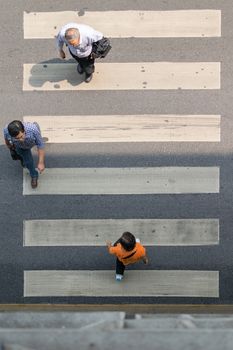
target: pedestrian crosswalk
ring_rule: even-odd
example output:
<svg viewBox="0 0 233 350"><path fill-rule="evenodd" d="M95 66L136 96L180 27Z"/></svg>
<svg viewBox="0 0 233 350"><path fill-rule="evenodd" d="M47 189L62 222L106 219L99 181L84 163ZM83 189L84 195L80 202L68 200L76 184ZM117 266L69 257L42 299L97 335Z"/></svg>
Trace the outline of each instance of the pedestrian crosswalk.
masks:
<svg viewBox="0 0 233 350"><path fill-rule="evenodd" d="M24 172L23 195L57 195L61 194L74 195L84 195L93 194L98 195L143 194L169 194L202 193L219 193L219 167L157 167L137 168L48 168L41 178L40 183L36 189L31 189L31 179L26 170Z"/></svg>
<svg viewBox="0 0 233 350"><path fill-rule="evenodd" d="M71 11L49 12L24 12L24 39L41 39L54 38L57 34L58 29L62 27L65 23L74 22L88 24L102 32L108 37L117 38L126 38L137 37L141 38L152 37L221 37L221 10L209 10L203 9L201 10L187 10L165 11L103 11L99 12L91 11Z"/></svg>
<svg viewBox="0 0 233 350"><path fill-rule="evenodd" d="M55 271L48 270L44 271L24 271L24 294L26 297L65 296L63 297L80 296L112 297L119 296L123 297L130 296L139 297L143 296L147 297L152 296L205 297L217 298L219 295L219 275L218 271L184 271L180 270L176 271L164 270L127 271L124 283L117 283L113 279L112 272L108 270L80 271Z"/></svg>
<svg viewBox="0 0 233 350"><path fill-rule="evenodd" d="M28 94L37 91L58 93L68 91L76 93L81 90L85 93L116 91L137 91L146 99L145 91L170 90L200 90L200 94L204 90L219 90L221 86L221 63L215 60L187 61L146 61L114 62L113 56L113 62L97 62L94 77L90 84L84 83L83 76L77 74L77 64L66 62L59 63L55 62L41 63L35 57L35 63L25 63L23 67L23 91ZM196 114L196 108L182 114L157 114L155 101L153 114L127 114L122 115L106 113L79 115L75 108L71 115L40 115L23 116L25 121L35 121L39 123L44 138L51 144L89 143L162 142L178 142L189 143L212 142L219 143L221 139L221 115L206 110L203 114ZM77 270L78 262L77 256L77 265L66 270L51 270L29 269L24 271L24 297L65 297L174 297L219 298L219 271L200 270L196 261L192 270L162 270L147 268L127 271L124 282L117 284L114 279L114 272L111 265L108 269L98 270L95 263L86 270ZM132 195L173 195L220 194L220 166L199 166L172 166L118 167L102 167L56 168L48 167L40 177L38 189L31 189L29 173L23 172L23 196L92 195ZM54 247L100 248L104 246L106 240L116 241L122 231L132 231L147 247L164 246L181 246L185 247L218 245L221 234L218 217L196 218L195 212L192 218L149 218L124 218L52 219L48 220L42 217L24 221L23 244L25 248ZM69 22L87 23L111 38L141 38L190 38L221 38L221 9L177 10L168 11L96 11L24 12L24 39L54 39L61 26Z"/></svg>
<svg viewBox="0 0 233 350"><path fill-rule="evenodd" d="M46 139L48 143L61 143L108 142L220 142L220 132L221 116L217 115L96 115L54 116L26 116L22 119L27 122L32 122L36 121L40 126L43 135Z"/></svg>
<svg viewBox="0 0 233 350"><path fill-rule="evenodd" d="M131 62L127 63L96 63L95 76L92 84L84 84L84 75L77 75L77 64L71 63L24 64L24 73L23 90L28 91L37 91L80 90L157 90L172 89L191 89L195 90L208 89L220 89L220 62Z"/></svg>
<svg viewBox="0 0 233 350"><path fill-rule="evenodd" d="M97 219L86 220L84 219L69 219L63 220L24 220L24 237L23 239L25 247L40 246L104 246L107 239L114 243L118 238L118 233L127 231L134 232L135 236L147 246L185 246L208 245L215 245L219 244L219 219Z"/></svg>

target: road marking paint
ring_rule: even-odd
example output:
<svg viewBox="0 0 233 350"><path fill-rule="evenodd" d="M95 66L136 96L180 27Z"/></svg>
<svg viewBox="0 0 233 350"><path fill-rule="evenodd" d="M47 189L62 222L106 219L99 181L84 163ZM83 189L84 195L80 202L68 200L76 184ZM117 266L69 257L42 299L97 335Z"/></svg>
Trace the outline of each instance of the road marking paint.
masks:
<svg viewBox="0 0 233 350"><path fill-rule="evenodd" d="M124 279L121 283L116 282L114 278L115 272L107 270L87 271L71 271L44 270L40 271L24 271L24 297L39 297L62 296L66 297L77 296L91 296L93 297L108 296L112 297L117 296L122 297L128 296L137 297L158 296L197 297L210 297L215 298L219 297L219 275L218 271L197 271L181 270L173 271L167 270L163 271L159 270L150 270L126 271Z"/></svg>
<svg viewBox="0 0 233 350"><path fill-rule="evenodd" d="M38 122L42 131L42 135L46 138L48 143L69 143L102 142L220 142L220 128L221 116L217 115L79 115L77 116L26 116L22 119L27 122Z"/></svg>
<svg viewBox="0 0 233 350"><path fill-rule="evenodd" d="M123 194L176 194L199 193L219 193L219 167L214 167L139 167L135 168L47 168L43 174L39 177L39 186L35 189L31 189L31 180L29 174L24 169L23 184L23 195L35 195L48 194L52 195L59 194L76 194L85 195L90 194L101 195L114 194L118 195Z"/></svg>
<svg viewBox="0 0 233 350"><path fill-rule="evenodd" d="M133 232L136 237L140 239L143 244L149 246L182 246L205 245L212 245L219 244L219 219L93 219L89 220L81 219L67 219L65 220L28 220L24 221L24 246L28 247L31 246L105 246L107 239L114 243L124 231L128 231Z"/></svg>
<svg viewBox="0 0 233 350"><path fill-rule="evenodd" d="M221 37L221 10L212 10L204 9L202 10L187 10L165 11L104 11L98 12L82 11L38 12L24 13L24 39L41 39L54 38L62 26L67 23L72 22L83 24L87 24L100 31L107 37L118 38L141 37L139 38L153 37L157 38L164 37Z"/></svg>
<svg viewBox="0 0 233 350"><path fill-rule="evenodd" d="M80 75L77 72L77 64L71 63L62 63L24 64L23 87L23 91L55 91L78 90L151 90L178 89L192 89L196 90L203 89L220 89L220 62L130 62L126 63L97 63L95 73L92 81L88 84L84 82L84 74Z"/></svg>

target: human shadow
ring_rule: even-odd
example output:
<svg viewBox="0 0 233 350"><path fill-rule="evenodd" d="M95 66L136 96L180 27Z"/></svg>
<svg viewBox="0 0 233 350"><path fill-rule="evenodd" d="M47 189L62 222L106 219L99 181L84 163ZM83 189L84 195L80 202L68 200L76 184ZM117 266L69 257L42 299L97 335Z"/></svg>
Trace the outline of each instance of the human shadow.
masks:
<svg viewBox="0 0 233 350"><path fill-rule="evenodd" d="M54 59L43 61L37 64L33 65L30 71L30 75L28 81L29 85L35 88L42 88L46 82L55 83L50 89L60 89L61 87L60 82L66 81L73 86L77 86L83 83L85 79L85 75L77 73L77 63L75 60L71 59L66 60L62 60L58 58L54 58Z"/></svg>

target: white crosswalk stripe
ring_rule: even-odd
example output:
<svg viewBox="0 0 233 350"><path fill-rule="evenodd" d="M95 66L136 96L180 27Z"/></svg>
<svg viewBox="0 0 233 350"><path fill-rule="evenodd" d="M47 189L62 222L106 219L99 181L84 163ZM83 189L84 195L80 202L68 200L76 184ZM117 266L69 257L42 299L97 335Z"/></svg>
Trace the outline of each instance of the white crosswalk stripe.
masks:
<svg viewBox="0 0 233 350"><path fill-rule="evenodd" d="M48 143L106 142L195 142L220 142L220 125L221 117L218 115L94 115L90 116L86 115L80 115L76 116L25 116L23 121L32 122L36 121L40 126L43 135L47 140Z"/></svg>
<svg viewBox="0 0 233 350"><path fill-rule="evenodd" d="M158 271L152 270L140 271L126 271L125 280L118 284L114 279L114 273L111 271L103 271L99 270L95 271L55 271L48 270L44 271L24 271L24 297L63 296L67 297L72 296L135 296L168 296L211 297L215 298L219 296L219 275L217 271L172 271L168 270L164 271L160 270Z"/></svg>
<svg viewBox="0 0 233 350"><path fill-rule="evenodd" d="M121 38L136 37L146 38L157 37L217 37L221 36L221 10L207 10L187 10L165 11L106 11L96 12L86 11L82 14L76 11L46 12L32 12L30 13L24 12L24 39L53 38L57 35L59 29L66 23L73 22L87 24L95 28L102 32L107 36L113 38L117 37Z"/></svg>
<svg viewBox="0 0 233 350"><path fill-rule="evenodd" d="M138 90L142 92L148 90L219 90L221 86L221 62L206 62L204 57L202 62L132 62L116 63L97 62L94 77L90 85L83 82L84 76L76 73L77 64L67 62L59 63L25 63L23 69L23 91L30 91L99 91ZM115 283L113 270L92 270L97 266L90 266L90 270L35 270L24 271L24 297L122 297L194 297L219 298L219 271L173 270L132 270L126 271L124 283ZM123 168L48 168L40 177L38 189L31 190L29 173L23 171L23 195L99 195L182 194L219 193L219 182L220 170L218 166L194 167L177 167ZM24 121L36 121L40 124L42 132L48 143L129 142L220 142L221 128L221 115L215 115L211 114L176 114L102 115L25 116ZM155 219L98 219L46 220L41 219L35 220L24 220L24 247L103 246L106 240L115 241L123 231L131 231L147 246L202 246L219 244L219 218L187 219ZM221 37L221 10L212 9L191 10L153 11L100 11L24 12L24 39L54 39L61 26L69 22L85 23L104 33L109 38L208 38Z"/></svg>
<svg viewBox="0 0 233 350"><path fill-rule="evenodd" d="M209 89L220 89L220 62L132 62L128 63L97 63L96 66L94 78L91 84L84 83L84 75L77 74L77 64L71 63L29 64L24 64L24 68L23 91L39 91L94 90L151 90L184 89L202 90Z"/></svg>
<svg viewBox="0 0 233 350"><path fill-rule="evenodd" d="M141 240L145 246L183 246L206 245L212 245L219 244L219 219L120 219L106 219L76 220L68 219L66 220L28 220L24 221L24 246L103 246L107 240L115 242L120 234L125 231L133 232L135 236Z"/></svg>
<svg viewBox="0 0 233 350"><path fill-rule="evenodd" d="M36 189L31 189L31 180L27 172L24 170L23 195L32 195L51 194L56 195L63 194L78 194L82 195L93 194L97 195L104 194L125 194L176 194L199 193L219 193L219 167L157 167L141 168L137 168L47 168L41 177L40 183Z"/></svg>

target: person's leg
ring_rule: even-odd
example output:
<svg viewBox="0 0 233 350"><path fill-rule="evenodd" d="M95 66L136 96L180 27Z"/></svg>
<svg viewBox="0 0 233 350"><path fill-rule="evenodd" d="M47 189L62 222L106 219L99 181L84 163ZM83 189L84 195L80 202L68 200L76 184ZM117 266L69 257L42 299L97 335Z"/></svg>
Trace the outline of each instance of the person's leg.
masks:
<svg viewBox="0 0 233 350"><path fill-rule="evenodd" d="M71 55L78 63L77 70L79 74L83 74L84 72L82 65L80 61L79 57L75 56L70 50L69 48L69 51Z"/></svg>
<svg viewBox="0 0 233 350"><path fill-rule="evenodd" d="M34 161L32 156L31 149L26 149L16 148L16 151L18 155L22 157L24 166L28 169L32 178L38 178L38 173L36 169L35 168Z"/></svg>
<svg viewBox="0 0 233 350"><path fill-rule="evenodd" d="M116 279L117 281L121 281L123 277L125 269L125 266L117 257L116 262Z"/></svg>
<svg viewBox="0 0 233 350"><path fill-rule="evenodd" d="M95 63L95 59L90 57L91 55L87 56L89 57L83 58L82 57L81 61L82 59L81 64L85 73L87 74L85 75L90 75L94 73L95 68L94 63Z"/></svg>
<svg viewBox="0 0 233 350"><path fill-rule="evenodd" d="M79 64L77 68L78 72L81 74L84 72L86 76L85 79L86 82L90 82L91 79L95 69L94 62L95 64L95 59L90 56L92 55L90 55L87 57L80 58L72 54L72 53L69 49L69 51L71 55Z"/></svg>

